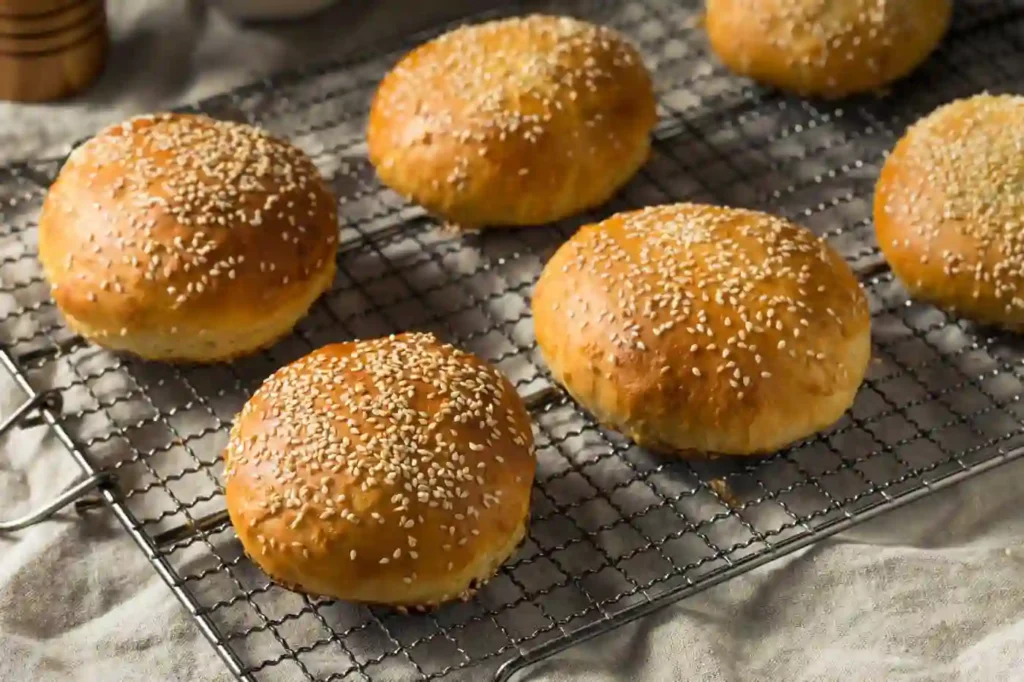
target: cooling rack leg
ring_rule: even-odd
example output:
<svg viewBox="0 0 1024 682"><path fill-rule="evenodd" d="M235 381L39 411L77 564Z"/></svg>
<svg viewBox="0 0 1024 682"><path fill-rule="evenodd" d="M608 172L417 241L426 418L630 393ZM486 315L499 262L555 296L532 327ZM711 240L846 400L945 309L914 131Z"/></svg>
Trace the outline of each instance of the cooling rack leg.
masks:
<svg viewBox="0 0 1024 682"><path fill-rule="evenodd" d="M47 403L50 394L40 393L30 397L0 424L0 436L14 427L24 425L27 419L27 415L34 410L43 406Z"/></svg>
<svg viewBox="0 0 1024 682"><path fill-rule="evenodd" d="M67 505L81 497L88 492L110 482L110 477L105 474L95 474L76 484L39 509L22 517L10 521L0 522L0 533L12 532L23 529L48 518Z"/></svg>
<svg viewBox="0 0 1024 682"><path fill-rule="evenodd" d="M111 481L108 475L94 473L65 491L41 508L17 519L0 522L0 533L7 533L23 529L48 518L70 503L77 500L90 491ZM45 424L45 420L41 415L37 416L32 413L47 410L60 411L62 402L59 394L52 392L34 393L0 424L0 436L15 427L28 428Z"/></svg>
<svg viewBox="0 0 1024 682"><path fill-rule="evenodd" d="M54 415L62 410L63 402L61 394L55 391L46 391L38 392L29 384L6 349L0 349L0 364L6 368L17 385L28 394L28 398L0 423L0 435L16 428L30 428L47 425L52 428L56 422ZM12 532L26 528L48 518L69 504L80 500L86 493L112 482L112 477L104 473L98 473L83 466L88 477L63 492L42 507L20 518L0 522L0 534ZM69 444L62 440L62 442L67 448Z"/></svg>
<svg viewBox="0 0 1024 682"><path fill-rule="evenodd" d="M157 555L157 550L139 529L139 522L117 497L114 485L116 478L96 471L81 449L61 423L59 415L62 407L61 394L54 392L40 392L35 389L7 348L0 345L0 366L7 371L15 383L30 398L0 425L0 429L46 425L86 475L87 479L62 495L53 505L54 509L41 510L40 517L30 519L29 523L44 518L65 503L78 498L87 490L96 489L99 497L155 567L160 576L183 605L194 617L201 633L209 641L228 669L241 682L255 682L235 652L228 646L207 614L199 613L201 607L189 591L179 583L165 560ZM95 506L96 502L90 499L84 506ZM19 524L26 519L18 519L7 524Z"/></svg>

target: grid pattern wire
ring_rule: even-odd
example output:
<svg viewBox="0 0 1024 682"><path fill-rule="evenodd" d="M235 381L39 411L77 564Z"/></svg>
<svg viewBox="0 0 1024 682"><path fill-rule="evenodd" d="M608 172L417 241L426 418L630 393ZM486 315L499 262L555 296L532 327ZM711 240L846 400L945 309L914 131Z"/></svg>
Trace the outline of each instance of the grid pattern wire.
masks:
<svg viewBox="0 0 1024 682"><path fill-rule="evenodd" d="M290 337L258 356L211 367L157 365L106 353L73 336L59 320L36 260L35 214L61 160L44 160L0 168L0 358L26 391L60 396L61 410L43 416L85 470L115 476L102 495L236 675L247 680L479 679L483 673L505 678L524 665L929 492L1020 456L1024 438L1022 350L1016 339L976 327L908 299L881 259L871 236L870 199L880 162L906 125L945 101L980 91L1024 89L1024 1L970 0L960 3L952 35L925 68L888 97L827 104L762 91L728 74L709 57L697 24L698 3L651 0L618 2L517 2L508 13L538 8L568 11L616 26L637 42L656 75L661 115L650 162L613 203L565 225L454 237L377 184L364 157L361 139L366 107L376 81L410 43L357 61L331 63L265 81L201 103L196 110L270 127L306 148L334 184L343 218L338 281ZM272 584L245 558L223 518L220 458L230 420L261 380L275 368L327 342L380 335L411 328L429 330L492 361L532 400L539 451L529 540L475 599L416 616L307 597ZM623 209L687 199L773 210L823 234L848 259L870 296L875 358L855 406L834 428L782 452L752 460L669 460L652 456L599 425L550 384L533 339L527 298L544 261L578 224Z"/></svg>

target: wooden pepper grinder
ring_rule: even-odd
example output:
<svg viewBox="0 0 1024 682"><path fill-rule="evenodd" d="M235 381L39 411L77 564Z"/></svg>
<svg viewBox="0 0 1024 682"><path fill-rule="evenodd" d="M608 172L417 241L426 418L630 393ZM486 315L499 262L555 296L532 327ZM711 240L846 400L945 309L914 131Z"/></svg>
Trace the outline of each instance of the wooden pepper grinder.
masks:
<svg viewBox="0 0 1024 682"><path fill-rule="evenodd" d="M48 101L72 95L91 84L102 71L108 50L109 40L104 0L0 0L0 99L30 102Z"/></svg>

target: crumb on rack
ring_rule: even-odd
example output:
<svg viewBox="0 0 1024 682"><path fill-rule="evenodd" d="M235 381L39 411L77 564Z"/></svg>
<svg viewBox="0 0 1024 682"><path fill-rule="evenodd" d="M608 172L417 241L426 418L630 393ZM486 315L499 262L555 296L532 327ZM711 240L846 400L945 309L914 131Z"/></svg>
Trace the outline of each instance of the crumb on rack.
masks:
<svg viewBox="0 0 1024 682"><path fill-rule="evenodd" d="M709 488L729 507L734 509L740 506L741 502L724 478L715 478L708 481Z"/></svg>

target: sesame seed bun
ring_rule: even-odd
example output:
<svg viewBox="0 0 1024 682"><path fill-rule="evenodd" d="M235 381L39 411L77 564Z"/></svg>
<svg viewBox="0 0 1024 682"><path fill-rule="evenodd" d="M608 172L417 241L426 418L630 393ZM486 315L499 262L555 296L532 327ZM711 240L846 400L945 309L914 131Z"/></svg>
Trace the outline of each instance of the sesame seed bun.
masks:
<svg viewBox="0 0 1024 682"><path fill-rule="evenodd" d="M666 452L749 455L772 452L833 424L853 402L871 356L869 309L862 289L843 259L807 229L759 212L680 203L616 215L601 223L585 226L556 252L546 266L534 292L533 309L537 341L555 379L605 425L621 430L643 446Z"/></svg>
<svg viewBox="0 0 1024 682"><path fill-rule="evenodd" d="M618 32L570 18L537 15L459 28L412 51L384 78L374 98L367 131L369 155L383 182L440 217L466 228L508 225L536 225L566 217L603 203L633 176L649 156L650 133L657 119L652 83L639 55Z"/></svg>
<svg viewBox="0 0 1024 682"><path fill-rule="evenodd" d="M877 184L874 211L877 239L884 256L912 295L981 322L1019 331L1024 329L1024 97L982 95L945 105L911 127L887 159Z"/></svg>
<svg viewBox="0 0 1024 682"><path fill-rule="evenodd" d="M878 89L911 73L932 53L948 29L952 16L952 0L707 0L706 26L712 48L731 70L765 84L802 94L836 98Z"/></svg>
<svg viewBox="0 0 1024 682"><path fill-rule="evenodd" d="M337 224L335 201L310 160L298 149L250 126L197 116L169 114L136 118L102 131L71 154L45 199L39 224L39 254L54 299L72 329L97 344L150 359L180 361L215 361L235 357L265 346L286 334L334 279Z"/></svg>
<svg viewBox="0 0 1024 682"><path fill-rule="evenodd" d="M358 602L409 607L431 606L468 595L490 578L524 538L535 466L531 422L521 399L504 375L474 356L439 342L430 334L405 334L381 339L327 346L276 372L252 397L235 422L225 454L227 509L244 549L273 579L300 591Z"/></svg>

